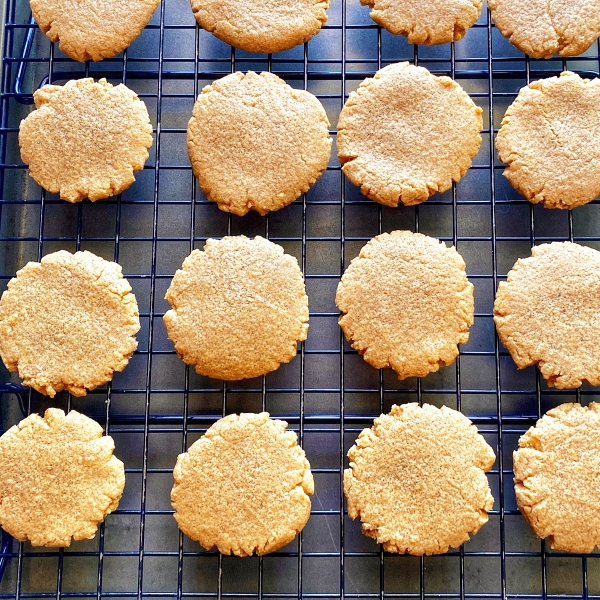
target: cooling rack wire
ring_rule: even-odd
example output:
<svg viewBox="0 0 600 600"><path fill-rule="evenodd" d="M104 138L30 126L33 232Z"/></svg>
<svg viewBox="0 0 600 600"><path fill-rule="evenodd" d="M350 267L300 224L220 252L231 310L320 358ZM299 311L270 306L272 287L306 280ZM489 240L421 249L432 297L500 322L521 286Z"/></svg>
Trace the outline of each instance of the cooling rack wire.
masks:
<svg viewBox="0 0 600 600"><path fill-rule="evenodd" d="M485 9L479 21L459 43L427 48L413 46L375 26L357 0L333 0L325 29L306 45L278 55L254 55L232 49L196 27L187 0L164 0L148 27L123 55L94 64L70 61L37 30L25 1L6 0L2 73L0 145L0 292L19 267L52 251L87 249L121 265L137 296L142 324L138 350L126 370L109 385L77 400L61 393L51 404L78 410L98 420L115 439L117 455L126 463L127 487L118 510L101 526L95 539L58 550L35 549L4 534L0 556L0 598L363 598L600 599L600 557L552 552L531 534L515 506L511 457L519 436L552 406L569 401L597 400L593 387L574 392L548 389L533 367L519 373L495 337L492 319L493 292L514 262L538 242L570 239L600 249L598 203L573 211L552 211L530 205L503 180L494 150L494 134L507 107L525 83L569 69L589 77L599 76L600 56L598 42L582 56L567 60L531 61L499 35ZM250 69L274 71L293 86L310 90L323 102L333 127L347 94L382 66L405 59L458 80L484 112L483 144L470 172L451 190L416 207L390 209L369 201L344 180L334 155L320 182L291 206L264 218L253 214L240 218L217 211L196 186L186 155L185 130L195 97L203 86L228 73ZM463 547L444 556L422 558L384 554L345 514L341 487L346 452L362 428L394 404L411 400L462 409L497 451L498 460L489 476L495 500L489 523ZM165 288L184 257L208 238L240 233L266 236L297 257L305 275L310 302L310 333L294 361L268 376L244 382L223 383L197 376L176 357L162 325ZM307 452L317 482L310 521L296 542L265 558L237 559L203 551L178 532L168 498L176 455L190 445L218 418L230 412L263 410L289 421ZM469 278L475 285L476 315L470 338L454 365L426 378L397 382L391 373L371 369L342 339L333 298L342 270L372 235L396 229L420 231L456 245L466 261ZM36 187L20 160L17 138L19 122L29 111L37 86L86 76L126 83L146 102L153 122L155 139L150 159L134 185L120 196L96 203L68 204ZM1 408L3 429L50 405L48 400L23 388L4 371Z"/></svg>

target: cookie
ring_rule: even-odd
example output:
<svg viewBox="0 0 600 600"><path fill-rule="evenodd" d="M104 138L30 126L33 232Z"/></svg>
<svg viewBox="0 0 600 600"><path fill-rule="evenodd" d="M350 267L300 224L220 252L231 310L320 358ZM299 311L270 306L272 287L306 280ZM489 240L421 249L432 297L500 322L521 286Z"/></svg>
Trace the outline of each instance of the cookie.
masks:
<svg viewBox="0 0 600 600"><path fill-rule="evenodd" d="M495 461L494 452L470 421L459 412L446 407L439 408L426 404L409 403L401 406L393 406L391 412L376 419L372 428L364 429L348 453L351 468L344 470L344 486L349 518L361 518L363 533L383 545L385 551L403 554L424 555L445 553L450 547L456 548L469 539L469 533L476 533L488 520L487 514L494 502L485 473L490 470Z"/></svg>
<svg viewBox="0 0 600 600"><path fill-rule="evenodd" d="M519 509L536 535L547 539L551 549L569 552L590 553L596 546L600 547L600 491L597 484L600 473L600 403L592 403L587 407L568 402L550 410L519 439L519 448L513 455L516 499Z"/></svg>
<svg viewBox="0 0 600 600"><path fill-rule="evenodd" d="M548 385L559 389L580 387L585 381L594 386L600 385L600 292L600 251L568 242L554 242L533 247L531 257L518 260L508 274L507 281L499 284L494 307L494 319L499 337L520 369L537 364Z"/></svg>
<svg viewBox="0 0 600 600"><path fill-rule="evenodd" d="M60 50L75 60L82 61L92 60L97 61L114 56L124 50L137 38L148 23L161 0L80 0L76 2L61 0L30 0L32 13L41 30L54 42L59 42Z"/></svg>
<svg viewBox="0 0 600 600"><path fill-rule="evenodd" d="M239 556L260 555L275 551L289 543L302 530L309 518L311 505L309 496L314 493L314 481L304 452L297 444L296 434L286 430L287 422L270 419L268 412L257 414L233 414L221 419L211 426L203 437L192 445L186 453L179 455L174 471L175 483L171 493L171 500L178 526L185 534L208 550L215 548L223 554L234 554Z"/></svg>
<svg viewBox="0 0 600 600"><path fill-rule="evenodd" d="M64 388L75 396L85 396L86 392L104 384L112 379L113 373L124 369L137 346L135 335L140 329L136 299L118 264L107 261L87 251L71 254L66 251L58 251L42 258L41 263L29 262L10 282L0 301L0 355L8 371L18 371L23 384L52 397Z"/></svg>
<svg viewBox="0 0 600 600"><path fill-rule="evenodd" d="M462 39L467 31L479 18L482 8L482 0L361 0L361 4L371 6L370 16L379 25L394 34L406 36L410 44L422 44L431 45L448 43Z"/></svg>
<svg viewBox="0 0 600 600"><path fill-rule="evenodd" d="M329 136L329 122L323 107L316 97L306 91L293 89L277 76L269 73L237 72L223 78L204 88L196 101L188 127L188 151L193 171L208 199L216 202L221 210L243 216L252 208L262 215L286 206L309 189L326 168L330 157L332 140Z"/></svg>
<svg viewBox="0 0 600 600"><path fill-rule="evenodd" d="M61 198L70 202L77 202L87 197L92 201L121 193L135 181L133 173L142 169L152 143L152 128L146 106L133 91L121 84L114 87L104 79L94 82L91 78L68 81L64 86L46 85L34 93L36 109L20 122L19 143L23 162L29 166L31 176L42 187L52 193L59 193Z"/></svg>
<svg viewBox="0 0 600 600"><path fill-rule="evenodd" d="M75 411L66 414L60 409L48 408L43 419L34 413L8 430L0 439L0 526L19 541L29 540L33 546L65 547L74 541L94 538L99 523L118 506L125 484L124 464L113 455L115 446L111 436L103 436L103 430L95 421Z"/></svg>
<svg viewBox="0 0 600 600"><path fill-rule="evenodd" d="M582 53L589 48L600 35L600 0L488 0L488 6L495 24L501 34L520 50L534 58L551 58L555 52L562 56L574 56Z"/></svg>
<svg viewBox="0 0 600 600"><path fill-rule="evenodd" d="M337 289L336 304L342 313L339 323L349 343L361 354L368 363L377 368L392 367L397 373L400 380L409 377L423 377L445 365L451 365L458 354L458 344L468 342L468 327L473 323L474 313L473 286L466 277L464 261L455 249L433 238L408 231L396 231L377 236L361 249L360 255L352 261L346 270Z"/></svg>
<svg viewBox="0 0 600 600"><path fill-rule="evenodd" d="M255 0L191 0L191 7L198 24L221 40L235 47L249 52L272 53L290 49L309 40L318 33L327 20L326 10L329 6L329 0L270 0L266 3Z"/></svg>
<svg viewBox="0 0 600 600"><path fill-rule="evenodd" d="M532 203L542 203L545 207L569 209L586 204L600 195L600 78L590 81L570 72L563 72L560 76L534 82L521 89L517 98L506 112L496 142L499 157L507 166L503 174L518 191Z"/></svg>
<svg viewBox="0 0 600 600"><path fill-rule="evenodd" d="M380 203L390 206L419 204L435 193L446 191L466 173L481 144L482 112L458 84L449 78L433 76L427 69L403 62L387 66L362 82L357 91L351 93L340 114L337 139L338 157L344 173L353 184L359 186L363 194Z"/></svg>
<svg viewBox="0 0 600 600"><path fill-rule="evenodd" d="M277 369L281 363L287 363L296 355L297 343L307 338L309 312L303 277L295 258L284 253L282 247L258 236L252 239L241 236L231 236L220 240L208 239L203 251L195 250L185 259L181 270L177 271L165 296L172 307L163 317L169 339L173 341L178 355L188 364L194 365L200 375L227 380L237 380L256 377Z"/></svg>

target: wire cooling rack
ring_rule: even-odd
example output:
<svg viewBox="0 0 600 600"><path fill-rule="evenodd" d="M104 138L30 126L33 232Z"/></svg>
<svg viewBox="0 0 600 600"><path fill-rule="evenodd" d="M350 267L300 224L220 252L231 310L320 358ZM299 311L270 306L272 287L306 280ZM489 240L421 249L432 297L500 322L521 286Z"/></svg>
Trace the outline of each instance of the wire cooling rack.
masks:
<svg viewBox="0 0 600 600"><path fill-rule="evenodd" d="M521 198L501 176L502 166L495 159L493 136L508 105L526 82L570 69L589 77L597 76L600 63L598 43L582 56L568 60L530 61L498 34L485 9L477 23L458 44L419 48L375 26L357 0L332 0L327 26L308 44L270 57L236 51L196 27L187 0L164 0L148 27L123 55L93 64L70 61L34 26L25 0L7 0L2 67L0 170L0 283L3 289L19 267L52 251L86 249L120 263L139 301L142 325L137 353L110 385L77 400L61 393L52 402L17 385L19 380L3 371L2 426L5 430L28 413L53 405L76 409L98 420L115 439L116 453L126 464L127 486L118 510L107 518L95 539L60 550L33 548L4 535L0 558L0 598L205 598L562 598L600 598L600 557L552 552L533 536L517 510L512 483L512 453L521 434L547 409L563 402L596 399L592 387L578 392L549 390L533 368L519 372L495 337L492 316L494 290L518 257L527 255L535 242L570 239L599 248L599 204L593 203L572 212L536 208ZM383 65L405 59L458 80L484 112L483 143L470 171L453 189L416 207L391 209L371 202L344 180L334 152L327 172L307 194L288 207L265 218L252 214L240 218L222 213L204 197L194 180L186 154L185 131L195 97L204 85L234 70L269 70L319 96L334 128L346 95ZM341 488L347 450L364 426L393 403L424 402L461 409L475 423L499 456L489 477L495 500L489 523L460 549L441 556L421 558L386 554L346 516ZM304 273L310 301L310 331L295 360L263 378L226 384L198 376L177 358L162 326L165 290L184 257L208 238L240 233L267 236L297 257ZM272 555L242 559L206 552L179 533L168 501L176 455L190 445L222 414L264 410L286 419L297 432L314 470L316 487L311 518L299 539ZM455 245L466 260L469 277L475 286L476 314L469 343L463 346L456 364L422 380L397 381L391 372L371 369L342 339L333 298L342 270L370 237L393 229L409 229L435 236ZM133 88L148 105L155 131L151 157L131 188L117 198L71 205L41 190L29 177L18 153L18 123L31 109L32 93L40 84L84 76L105 77Z"/></svg>

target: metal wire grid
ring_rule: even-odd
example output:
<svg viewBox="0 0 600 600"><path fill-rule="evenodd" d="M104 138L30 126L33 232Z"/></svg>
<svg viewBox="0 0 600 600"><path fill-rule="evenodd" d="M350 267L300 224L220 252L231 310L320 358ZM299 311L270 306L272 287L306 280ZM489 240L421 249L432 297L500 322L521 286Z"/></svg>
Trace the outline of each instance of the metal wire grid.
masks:
<svg viewBox="0 0 600 600"><path fill-rule="evenodd" d="M196 27L186 5L165 0L141 39L120 57L82 66L69 60L41 35L17 0L7 0L3 66L0 180L1 279L3 286L20 266L58 248L87 249L120 262L137 295L143 324L139 348L128 369L104 389L93 392L84 400L61 396L52 403L21 387L3 387L3 428L15 423L26 413L52 404L76 408L100 421L116 440L117 454L126 462L127 488L119 509L101 526L97 539L62 550L33 549L4 537L0 561L0 598L94 597L423 598L600 598L600 565L597 558L550 552L529 533L514 504L510 455L520 434L551 406L565 401L595 398L593 389L576 392L548 390L533 368L519 373L494 336L491 315L492 292L517 257L527 255L529 246L550 239L569 239L596 246L597 203L569 212L539 210L520 198L500 177L502 166L494 161L493 134L505 109L525 82L569 68L596 77L600 68L599 44L573 61L535 61L525 58L500 37L485 13L461 43L430 49L410 46L370 23L366 10L344 0L331 3L328 26L304 47L279 55L259 57L227 48ZM384 64L406 59L457 79L484 109L486 121L482 149L469 174L451 191L415 208L388 209L366 200L344 180L334 156L320 183L290 207L268 217L224 215L207 203L172 138L181 139L193 100L203 85L228 72L247 69L275 71L293 85L314 91L326 107L333 125L349 90ZM359 532L359 524L346 520L341 485L346 452L362 428L394 402L414 401L454 406L467 414L497 450L498 461L489 477L496 502L489 523L465 546L442 557L419 558L389 556ZM161 329L162 295L181 259L208 237L239 233L266 235L297 256L306 277L311 306L311 331L296 360L265 378L230 384L200 378L177 360ZM266 410L284 417L297 432L313 466L317 490L310 522L295 543L262 559L237 559L200 551L176 530L167 497L174 458L226 412ZM453 243L464 256L476 291L476 322L455 366L422 380L397 381L387 372L371 370L343 341L332 300L338 278L349 261L372 235L399 227L421 231ZM23 105L32 103L31 91L40 84L89 75L127 83L147 102L155 127L154 153L134 186L120 197L94 204L67 205L29 182L15 142ZM183 51L177 41L191 35L194 42ZM185 15L179 23L170 19L170 14Z"/></svg>

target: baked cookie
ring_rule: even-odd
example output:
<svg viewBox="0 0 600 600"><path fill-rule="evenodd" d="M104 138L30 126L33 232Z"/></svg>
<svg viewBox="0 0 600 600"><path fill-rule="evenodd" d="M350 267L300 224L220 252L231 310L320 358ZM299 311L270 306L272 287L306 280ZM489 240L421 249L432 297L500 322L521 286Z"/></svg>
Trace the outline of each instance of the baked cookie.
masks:
<svg viewBox="0 0 600 600"><path fill-rule="evenodd" d="M0 439L0 526L19 541L29 540L33 546L65 547L74 541L94 538L99 523L118 506L125 484L124 464L113 455L115 446L111 436L103 436L103 430L95 421L75 411L66 414L60 409L48 408L43 419L38 414L32 414L8 430Z"/></svg>
<svg viewBox="0 0 600 600"><path fill-rule="evenodd" d="M29 262L10 282L0 301L0 356L9 371L18 371L23 384L52 397L64 388L75 396L85 396L86 392L104 384L112 379L113 373L124 369L137 346L135 335L140 329L136 299L118 264L107 261L87 251L71 254L66 251L58 251L42 258L41 263Z"/></svg>
<svg viewBox="0 0 600 600"><path fill-rule="evenodd" d="M482 112L456 82L447 77L436 77L424 68L403 62L387 66L362 82L357 91L351 93L340 114L337 139L338 157L344 173L353 184L361 187L361 192L373 200L390 206L418 204L428 199L430 195L447 190L466 173L481 144Z"/></svg>
<svg viewBox="0 0 600 600"><path fill-rule="evenodd" d="M307 41L318 33L327 20L326 10L329 6L329 0L270 0L266 3L255 0L191 0L191 7L197 21L202 28L210 32L219 39L237 48L250 52L273 53L289 49Z"/></svg>
<svg viewBox="0 0 600 600"><path fill-rule="evenodd" d="M181 270L177 271L165 296L172 308L163 316L168 336L174 343L178 355L188 364L194 365L199 374L217 379L234 380L256 377L277 369L281 363L287 363L296 355L297 343L307 338L309 312L303 277L295 258L284 253L282 247L258 236L252 239L239 235L218 240L208 239L203 251L195 250L185 259Z"/></svg>
<svg viewBox="0 0 600 600"><path fill-rule="evenodd" d="M202 438L193 444L186 453L179 455L174 471L175 483L171 493L171 500L178 526L185 534L208 550L216 547L222 554L244 556L273 552L289 543L302 530L309 518L311 505L309 495L314 494L314 481L304 452L297 444L296 433L286 430L287 423L280 420L270 420L268 412L257 414L232 414L214 423Z"/></svg>
<svg viewBox="0 0 600 600"><path fill-rule="evenodd" d="M369 364L377 368L392 367L397 373L400 380L409 377L423 377L445 365L451 365L458 354L457 344L468 342L468 327L473 323L474 313L473 285L467 279L464 261L455 249L433 238L408 231L396 231L377 236L361 249L360 255L351 261L338 286L335 302L342 313L339 323L347 339Z"/></svg>
<svg viewBox="0 0 600 600"><path fill-rule="evenodd" d="M54 42L59 42L60 50L75 60L80 61L92 60L97 61L113 56L123 51L137 38L148 23L161 0L79 0L75 2L63 0L30 0L32 13L41 30Z"/></svg>
<svg viewBox="0 0 600 600"><path fill-rule="evenodd" d="M410 44L422 44L431 45L448 43L462 39L467 31L479 18L482 8L482 0L361 0L361 4L370 6L372 10L370 16L378 24L394 34L400 34L406 36Z"/></svg>
<svg viewBox="0 0 600 600"><path fill-rule="evenodd" d="M69 81L63 86L45 85L34 93L36 109L20 123L19 142L23 162L29 166L30 174L37 183L50 192L60 193L61 199L76 203L86 197L93 201L121 193L135 181L133 173L142 169L152 143L152 128L146 106L133 91L121 84L114 87L104 79L94 82L91 78Z"/></svg>
<svg viewBox="0 0 600 600"><path fill-rule="evenodd" d="M600 193L600 78L590 81L570 72L563 72L560 76L534 82L521 89L517 98L506 112L496 141L499 157L507 166L503 174L518 191L532 203L541 203L548 208L563 208L570 209L587 203L596 198Z"/></svg>
<svg viewBox="0 0 600 600"><path fill-rule="evenodd" d="M564 56L574 56L582 53L589 48L600 35L600 0L487 0L495 24L503 36L509 38L510 42L523 52L534 58L551 58L554 53Z"/></svg>
<svg viewBox="0 0 600 600"><path fill-rule="evenodd" d="M533 247L531 257L518 260L508 274L508 280L499 284L494 307L494 319L499 337L520 369L537 364L548 385L559 389L580 387L584 381L595 386L600 384L600 266L600 253L594 249L569 242L554 242Z"/></svg>
<svg viewBox="0 0 600 600"><path fill-rule="evenodd" d="M488 520L488 513L494 502L485 473L490 470L495 461L494 452L470 421L460 413L444 406L440 409L427 404L410 403L400 406L394 405L389 415L382 415L374 421L373 427L362 431L348 455L351 467L344 472L344 489L350 519L361 518L363 533L382 544L384 551L417 555L445 553L450 547L456 548L469 539L469 533L476 533Z"/></svg>
<svg viewBox="0 0 600 600"><path fill-rule="evenodd" d="M592 403L587 407L568 402L550 410L519 439L519 449L513 456L516 496L518 507L536 535L541 538L547 538L551 549L570 552L591 553L600 543L600 491L598 484L600 473L600 404Z"/></svg>
<svg viewBox="0 0 600 600"><path fill-rule="evenodd" d="M293 89L277 76L266 72L260 74L235 72L204 88L196 101L188 127L188 152L195 176L209 199L216 202L221 210L243 216L252 208L262 215L286 206L310 188L327 166L330 157L332 140L329 135L329 122L321 103L309 92Z"/></svg>

